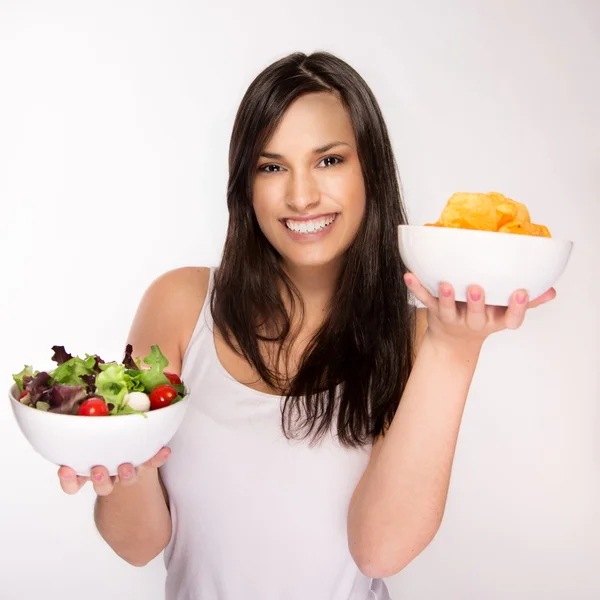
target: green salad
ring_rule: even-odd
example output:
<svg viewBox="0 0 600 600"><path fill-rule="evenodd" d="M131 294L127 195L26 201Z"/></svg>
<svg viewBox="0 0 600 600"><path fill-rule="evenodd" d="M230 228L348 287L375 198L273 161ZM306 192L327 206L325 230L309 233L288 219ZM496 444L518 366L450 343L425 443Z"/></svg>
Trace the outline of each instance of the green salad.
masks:
<svg viewBox="0 0 600 600"><path fill-rule="evenodd" d="M105 362L97 355L73 356L67 352L63 346L53 346L52 360L58 364L55 369L44 371L37 371L29 364L19 373L12 375L19 390L19 402L34 409L63 414L85 416L110 416L130 414L142 414L171 405L181 400L185 394L184 384L177 374L165 371L169 363L157 344L151 346L151 352L142 360L132 357L132 345L127 344L122 362Z"/></svg>

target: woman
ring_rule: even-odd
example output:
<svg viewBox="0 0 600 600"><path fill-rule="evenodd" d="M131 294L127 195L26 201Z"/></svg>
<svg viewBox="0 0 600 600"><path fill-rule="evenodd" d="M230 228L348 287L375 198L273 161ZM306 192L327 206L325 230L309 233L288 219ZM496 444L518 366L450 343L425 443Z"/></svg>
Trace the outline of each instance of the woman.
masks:
<svg viewBox="0 0 600 600"><path fill-rule="evenodd" d="M402 265L397 246L397 225L406 222L388 133L376 101L364 80L346 63L324 52L307 56L295 53L271 65L252 83L239 108L231 139L228 202L230 220L222 261L218 269L180 268L153 281L140 303L128 340L139 357L158 343L170 361L170 370L182 374L192 393L185 422L169 446L143 466L122 465L116 481L99 465L90 476L98 497L94 519L101 534L118 555L134 565L144 565L165 549L167 599L272 600L360 600L389 598L383 579L398 572L430 543L441 523L463 407L483 342L492 332L521 326L526 310L554 298L554 289L532 302L517 289L507 310L485 306L484 290L473 285L466 304L455 303L451 284L442 284L438 301ZM64 492L74 493L86 482L65 466L58 472ZM410 307L409 291L427 307L421 311Z"/></svg>

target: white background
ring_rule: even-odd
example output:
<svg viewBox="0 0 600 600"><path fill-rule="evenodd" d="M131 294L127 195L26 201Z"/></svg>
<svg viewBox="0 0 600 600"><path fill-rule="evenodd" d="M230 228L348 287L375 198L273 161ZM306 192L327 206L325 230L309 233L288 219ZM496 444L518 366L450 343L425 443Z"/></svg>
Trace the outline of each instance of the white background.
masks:
<svg viewBox="0 0 600 600"><path fill-rule="evenodd" d="M355 66L374 88L390 128L413 224L436 218L449 195L456 191L500 191L528 204L534 220L548 225L554 235L576 241L570 265L557 286L558 300L531 313L521 331L498 335L486 346L471 392L460 437L446 517L440 533L430 547L389 584L394 600L590 600L600 598L600 414L599 410L600 146L600 5L596 0L502 1L241 2L237 1L104 2L0 0L0 377L6 389L25 362L49 368L52 344L64 344L72 353L97 353L108 359L120 359L131 317L147 284L165 270L184 265L214 265L219 259L227 222L225 199L228 142L235 110L248 84L265 65L291 51L331 50ZM6 401L0 403L0 452L4 465L0 491L0 596L1 600L163 598L163 557L138 570L117 559L94 531L90 490L71 498L60 491L55 467L35 454L22 437Z"/></svg>

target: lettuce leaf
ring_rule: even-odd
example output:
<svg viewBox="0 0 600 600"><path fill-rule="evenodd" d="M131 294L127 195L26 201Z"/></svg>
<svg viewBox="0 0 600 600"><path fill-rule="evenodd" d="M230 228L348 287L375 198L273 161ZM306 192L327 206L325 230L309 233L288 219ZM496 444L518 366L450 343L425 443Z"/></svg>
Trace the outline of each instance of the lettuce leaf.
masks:
<svg viewBox="0 0 600 600"><path fill-rule="evenodd" d="M73 358L73 356L67 352L63 346L54 345L51 349L55 352L51 359L59 365L64 363Z"/></svg>
<svg viewBox="0 0 600 600"><path fill-rule="evenodd" d="M147 413L140 411L138 411L133 409L129 406L125 405L119 410L118 414L122 415L129 414L137 414L141 415L145 418L147 418ZM111 414L115 414L117 413L113 413Z"/></svg>
<svg viewBox="0 0 600 600"><path fill-rule="evenodd" d="M138 362L134 361L131 353L133 348L131 344L127 344L126 347L124 357L122 362L127 369L132 370L141 371Z"/></svg>
<svg viewBox="0 0 600 600"><path fill-rule="evenodd" d="M24 378L28 378L31 379L36 376L38 372L34 372L32 366L28 365L25 365L23 370L17 374L13 374L13 379L17 385L20 392L23 392L25 388Z"/></svg>
<svg viewBox="0 0 600 600"><path fill-rule="evenodd" d="M145 388L142 381L143 371L127 369L125 371L125 378L127 383L128 391L130 392L135 391L139 391L144 392Z"/></svg>
<svg viewBox="0 0 600 600"><path fill-rule="evenodd" d="M52 388L49 404L50 405L49 412L64 414L76 414L82 401L87 397L86 389L81 386L74 386L57 384L55 383Z"/></svg>
<svg viewBox="0 0 600 600"><path fill-rule="evenodd" d="M52 373L54 382L62 385L81 386L87 386L86 382L82 378L82 376L91 375L96 372L96 366L97 362L95 356L87 356L84 360L78 357L74 357L60 364Z"/></svg>
<svg viewBox="0 0 600 600"><path fill-rule="evenodd" d="M39 401L50 403L52 392L52 384L50 375L47 371L43 371L32 377L26 376L23 378L24 384L24 390L28 391L30 396L29 401L33 406Z"/></svg>
<svg viewBox="0 0 600 600"><path fill-rule="evenodd" d="M159 385L170 383L164 372L169 363L157 345L152 345L150 353L142 360L132 357L132 344L127 344L122 363L112 362L107 364L97 355L86 354L84 358L72 355L66 351L64 346L52 346L53 354L52 359L57 365L56 369L40 372L33 369L31 365L25 365L21 372L11 375L20 392L29 392L22 401L41 410L65 414L77 414L79 406L85 399L95 396L101 397L108 405L110 414L130 414L139 412L124 405L125 395L129 392L138 391L150 393ZM178 395L175 402L185 393L183 385L175 385ZM142 367L143 362L149 368Z"/></svg>
<svg viewBox="0 0 600 600"><path fill-rule="evenodd" d="M125 372L125 367L117 363L106 363L99 366L101 371L96 377L96 394L102 397L106 403L112 405L111 412L113 414L118 413L123 403L123 400L128 391L128 377Z"/></svg>
<svg viewBox="0 0 600 600"><path fill-rule="evenodd" d="M81 378L82 381L88 394L91 395L95 393L96 385L96 373L86 375L82 375Z"/></svg>
<svg viewBox="0 0 600 600"><path fill-rule="evenodd" d="M169 380L164 373L165 368L167 367L169 363L167 359L162 353L157 345L152 345L150 354L144 358L143 362L151 368L149 369L144 369L141 373L140 380L144 386L146 392L150 394L159 384L170 384Z"/></svg>

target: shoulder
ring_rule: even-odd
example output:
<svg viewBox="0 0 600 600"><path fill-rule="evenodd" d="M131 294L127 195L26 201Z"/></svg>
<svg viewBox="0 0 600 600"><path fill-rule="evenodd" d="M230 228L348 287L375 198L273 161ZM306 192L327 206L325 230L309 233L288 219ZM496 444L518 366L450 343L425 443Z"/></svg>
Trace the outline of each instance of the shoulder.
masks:
<svg viewBox="0 0 600 600"><path fill-rule="evenodd" d="M149 284L140 301L130 329L128 340L134 347L134 353L141 356L155 343L159 346L174 368L179 369L181 361L194 330L198 318L208 294L210 275L210 269L206 267L181 267L161 274Z"/></svg>
<svg viewBox="0 0 600 600"><path fill-rule="evenodd" d="M174 269L164 273L152 281L145 293L144 296L154 301L159 301L164 307L173 306L178 306L181 301L194 303L199 301L203 303L206 297L208 291L210 275L210 268L206 267L196 267L188 266Z"/></svg>

